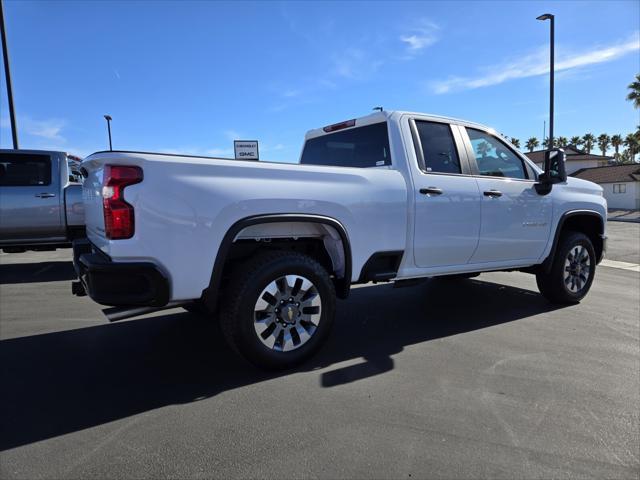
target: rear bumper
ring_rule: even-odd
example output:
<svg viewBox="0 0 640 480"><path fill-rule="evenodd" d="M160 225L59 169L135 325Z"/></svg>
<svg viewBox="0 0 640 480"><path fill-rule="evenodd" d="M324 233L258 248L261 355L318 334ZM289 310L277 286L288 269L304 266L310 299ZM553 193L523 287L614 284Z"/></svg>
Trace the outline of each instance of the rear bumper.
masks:
<svg viewBox="0 0 640 480"><path fill-rule="evenodd" d="M142 306L161 307L167 304L169 300L169 281L153 263L147 262L113 262L111 258L98 249L86 239L73 241L73 263L82 287L77 286L72 289L73 293L77 295L87 294L95 301L103 305L114 306Z"/></svg>

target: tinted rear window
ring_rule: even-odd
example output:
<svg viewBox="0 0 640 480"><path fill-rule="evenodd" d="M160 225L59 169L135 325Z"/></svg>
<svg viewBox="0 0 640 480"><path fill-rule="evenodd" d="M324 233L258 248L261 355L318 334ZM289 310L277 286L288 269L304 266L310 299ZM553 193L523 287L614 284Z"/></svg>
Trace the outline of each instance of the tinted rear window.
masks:
<svg viewBox="0 0 640 480"><path fill-rule="evenodd" d="M422 146L426 172L455 173L461 173L461 168L456 147L450 125L441 123L421 121L416 121L416 125Z"/></svg>
<svg viewBox="0 0 640 480"><path fill-rule="evenodd" d="M49 156L44 155L4 153L0 155L0 186L42 186L51 184L51 164Z"/></svg>
<svg viewBox="0 0 640 480"><path fill-rule="evenodd" d="M389 146L387 123L384 122L337 132L307 140L301 159L301 164L321 165L351 167L371 167L391 165Z"/></svg>

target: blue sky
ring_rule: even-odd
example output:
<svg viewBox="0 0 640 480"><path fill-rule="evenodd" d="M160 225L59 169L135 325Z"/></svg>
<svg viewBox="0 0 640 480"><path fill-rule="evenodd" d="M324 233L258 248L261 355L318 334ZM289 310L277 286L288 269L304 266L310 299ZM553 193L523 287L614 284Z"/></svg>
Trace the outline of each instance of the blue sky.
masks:
<svg viewBox="0 0 640 480"><path fill-rule="evenodd" d="M5 9L21 147L62 149L82 156L108 147L103 113L112 114L114 148L230 156L234 138L259 140L263 160L297 161L306 130L369 113L374 106L449 115L483 123L524 142L530 136L541 138L548 111L548 23L534 20L546 11L556 14L556 135L570 136L588 133L628 134L640 123L639 113L626 99L626 87L640 70L640 1L541 2L305 2L43 1L5 0ZM11 148L4 74L2 75L0 147Z"/></svg>

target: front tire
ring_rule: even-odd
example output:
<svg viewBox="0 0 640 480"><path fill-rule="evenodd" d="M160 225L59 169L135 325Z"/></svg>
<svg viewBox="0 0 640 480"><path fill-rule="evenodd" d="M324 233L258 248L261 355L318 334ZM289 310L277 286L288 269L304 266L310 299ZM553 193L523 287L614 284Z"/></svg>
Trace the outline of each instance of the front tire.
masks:
<svg viewBox="0 0 640 480"><path fill-rule="evenodd" d="M334 320L336 298L334 286L327 271L314 259L301 253L284 251L272 251L256 256L238 267L220 301L222 330L230 346L251 363L260 368L271 369L281 369L290 368L306 360L316 353L326 339Z"/></svg>
<svg viewBox="0 0 640 480"><path fill-rule="evenodd" d="M563 304L577 303L586 296L592 284L595 275L596 259L595 250L589 237L579 232L566 232L561 238L549 273L541 272L536 275L537 285L542 295L552 303Z"/></svg>

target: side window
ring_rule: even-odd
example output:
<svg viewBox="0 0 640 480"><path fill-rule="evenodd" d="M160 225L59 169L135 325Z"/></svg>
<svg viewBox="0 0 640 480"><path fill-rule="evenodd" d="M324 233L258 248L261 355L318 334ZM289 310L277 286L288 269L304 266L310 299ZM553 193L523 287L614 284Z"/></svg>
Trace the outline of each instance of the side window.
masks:
<svg viewBox="0 0 640 480"><path fill-rule="evenodd" d="M44 186L51 184L51 162L49 156L44 155L4 153L0 155L0 186Z"/></svg>
<svg viewBox="0 0 640 480"><path fill-rule="evenodd" d="M309 139L305 144L300 163L302 164L351 167L372 167L390 165L391 163L387 123L383 122L329 134Z"/></svg>
<svg viewBox="0 0 640 480"><path fill-rule="evenodd" d="M424 166L425 172L454 173L461 173L461 169L460 162L450 125L442 123L422 121L415 121L416 126L422 147L425 165Z"/></svg>
<svg viewBox="0 0 640 480"><path fill-rule="evenodd" d="M468 134L472 145L478 167L481 175L499 177L522 179L527 179L528 177L522 160L514 153L500 140L496 137L482 131L469 128L465 128Z"/></svg>

